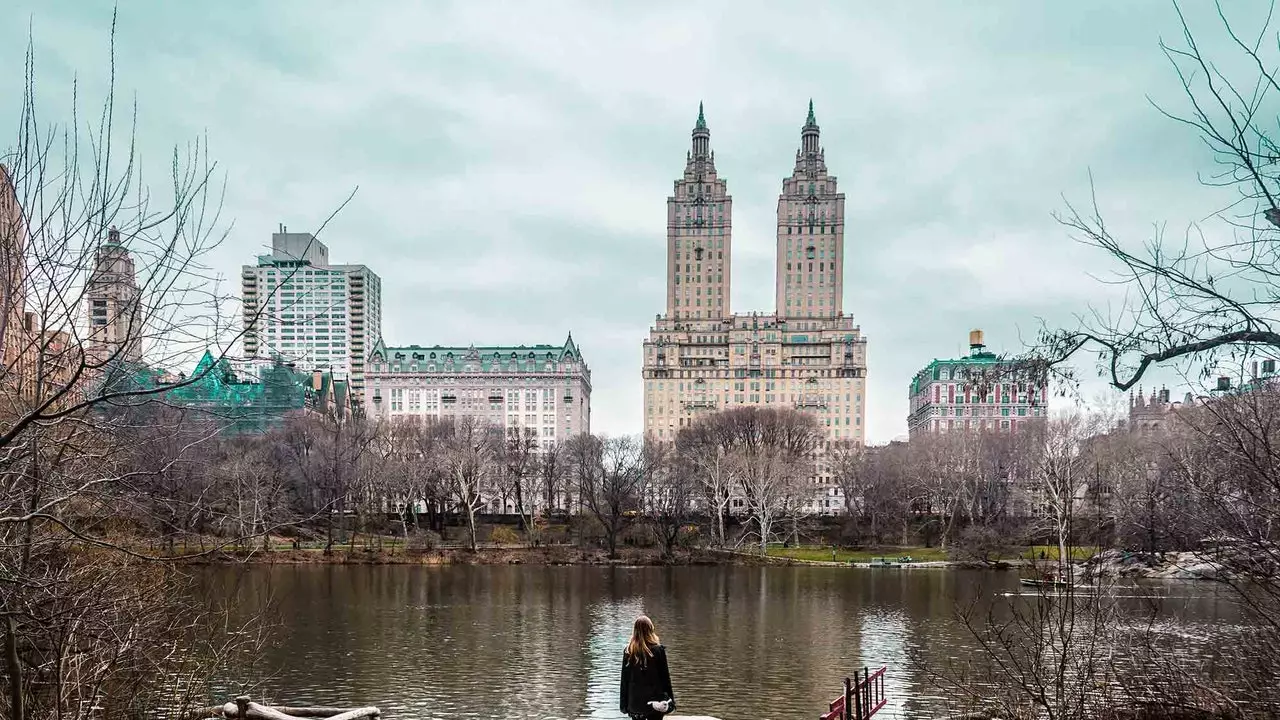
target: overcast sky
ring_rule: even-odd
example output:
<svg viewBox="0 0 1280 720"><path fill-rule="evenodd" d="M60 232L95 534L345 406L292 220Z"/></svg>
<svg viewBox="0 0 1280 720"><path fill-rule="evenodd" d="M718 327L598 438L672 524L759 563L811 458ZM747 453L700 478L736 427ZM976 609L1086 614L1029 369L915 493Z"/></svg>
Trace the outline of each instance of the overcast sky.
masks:
<svg viewBox="0 0 1280 720"><path fill-rule="evenodd" d="M1051 215L1069 200L1088 203L1090 172L1112 228L1139 243L1161 222L1179 231L1223 204L1221 195L1197 185L1195 173L1213 170L1202 146L1186 129L1160 116L1148 99L1182 109L1180 87L1157 42L1179 38L1173 5L1162 1L832 3L654 2L368 3L301 1L191 3L126 1L120 5L116 90L126 99L137 94L143 161L152 177L162 178L174 145L205 134L229 182L223 213L235 226L217 261L228 282L238 284L239 267L264 250L279 222L295 231L312 230L357 186L356 197L322 234L334 262L365 263L383 278L384 337L389 344L559 344L571 330L592 369L594 430L618 434L642 429L641 344L655 315L664 309L665 200L682 169L699 101L704 101L718 169L735 201L733 311L773 311L773 221L782 178L791 171L808 100L814 101L827 163L847 194L845 304L869 339L868 440L881 443L905 432L908 379L931 359L963 353L968 329L982 327L993 350L1018 351L1044 321L1059 323L1116 295L1089 274L1107 271L1107 259L1076 244ZM34 40L43 121L64 121L75 76L83 98L99 101L107 79L110 8L107 3L7 0L0 38L0 129L17 125L28 24ZM1189 14L1211 45L1220 41L1211 7L1197 1ZM1259 18L1266 5L1232 1L1232 18Z"/></svg>

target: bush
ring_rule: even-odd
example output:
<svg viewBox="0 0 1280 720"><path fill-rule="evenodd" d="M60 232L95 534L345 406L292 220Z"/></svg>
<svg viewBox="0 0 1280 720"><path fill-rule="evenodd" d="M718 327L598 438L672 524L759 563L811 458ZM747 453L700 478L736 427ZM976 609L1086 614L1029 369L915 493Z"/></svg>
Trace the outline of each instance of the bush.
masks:
<svg viewBox="0 0 1280 720"><path fill-rule="evenodd" d="M689 525L681 527L677 535L677 546L687 549L697 547L701 545L701 535L700 528L696 525Z"/></svg>
<svg viewBox="0 0 1280 720"><path fill-rule="evenodd" d="M975 525L966 528L960 534L955 544L953 555L958 560L981 562L985 564L991 564L1016 553L1007 531L993 527Z"/></svg>
<svg viewBox="0 0 1280 720"><path fill-rule="evenodd" d="M489 538L491 543L507 545L518 544L522 541L520 536L516 531L509 527L504 525L500 525L495 527L491 530Z"/></svg>
<svg viewBox="0 0 1280 720"><path fill-rule="evenodd" d="M619 544L645 548L654 546L658 542L656 534L650 526L646 524L634 524L628 527L623 528L619 534Z"/></svg>
<svg viewBox="0 0 1280 720"><path fill-rule="evenodd" d="M410 534L404 546L406 550L432 550L438 547L441 543L441 539L440 535L432 531L424 531Z"/></svg>

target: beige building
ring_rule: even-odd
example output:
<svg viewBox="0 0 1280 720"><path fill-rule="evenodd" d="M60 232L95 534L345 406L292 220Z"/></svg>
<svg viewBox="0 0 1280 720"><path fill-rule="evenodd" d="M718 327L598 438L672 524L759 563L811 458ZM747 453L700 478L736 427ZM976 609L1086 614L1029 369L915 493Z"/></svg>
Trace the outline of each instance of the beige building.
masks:
<svg viewBox="0 0 1280 720"><path fill-rule="evenodd" d="M95 365L118 360L130 363L139 363L142 359L143 318L139 304L140 293L136 280L135 264L116 227L111 227L105 242L97 248L94 270L86 286L88 329L85 347L87 361Z"/></svg>
<svg viewBox="0 0 1280 720"><path fill-rule="evenodd" d="M570 334L563 344L488 346L388 346L378 339L368 359L364 406L374 417L399 422L426 424L469 417L504 431L507 435L522 431L532 436L538 454L550 452L577 435L590 432L591 377L589 368ZM514 500L495 487L484 489L488 513L516 512ZM562 510L572 504L562 488L558 496L549 499L543 487L536 487L531 499L536 509L543 509L549 501Z"/></svg>
<svg viewBox="0 0 1280 720"><path fill-rule="evenodd" d="M745 405L794 407L814 415L831 441L865 442L866 340L852 318L843 313L844 229L844 195L838 191L836 178L827 172L811 103L792 174L784 180L778 203L776 297L775 312L733 313L729 307L732 239L731 201L725 180L718 177L701 106L684 172L667 201L667 313L658 316L643 347L645 435L667 441L702 414ZM825 474L814 480L832 500L838 496ZM835 507L830 500L817 500L817 507Z"/></svg>

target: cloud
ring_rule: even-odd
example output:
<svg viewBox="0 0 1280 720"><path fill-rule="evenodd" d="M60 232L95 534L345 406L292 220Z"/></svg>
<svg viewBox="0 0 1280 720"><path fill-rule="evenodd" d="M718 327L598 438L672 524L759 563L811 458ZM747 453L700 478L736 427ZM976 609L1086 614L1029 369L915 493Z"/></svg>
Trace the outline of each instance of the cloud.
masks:
<svg viewBox="0 0 1280 720"><path fill-rule="evenodd" d="M1209 161L1193 136L1152 110L1147 95L1176 105L1180 90L1156 44L1177 29L1168 6L1092 1L1048 6L1013 2L929 7L816 3L804 8L764 2L542 3L495 2L335 4L284 1L249 7L133 2L120 9L117 74L121 98L138 97L141 147L152 178L162 178L171 147L206 133L230 183L224 211L236 228L214 260L227 278L260 252L279 221L299 230L317 227L355 187L355 198L323 233L335 261L365 263L382 276L388 342L435 344L559 342L571 329L593 370L595 429L617 433L641 429L640 347L664 300L665 200L683 165L698 101L705 100L719 170L734 197L734 310L773 309L774 212L782 177L790 173L808 99L814 98L829 167L848 196L846 304L870 338L869 438L884 441L904 431L910 375L934 358L954 354L970 328L982 326L995 347L1014 351L1043 321L1062 322L1115 293L1089 276L1106 271L1108 259L1074 242L1051 214L1069 200L1088 202L1092 172L1100 203L1117 232L1140 242L1160 220L1178 226L1207 216L1222 199L1194 183ZM45 118L66 117L73 75L83 97L99 97L105 84L109 7L20 0L7 16L32 18ZM0 63L20 63L27 24L0 26ZM0 121L16 121L21 77L0 75Z"/></svg>

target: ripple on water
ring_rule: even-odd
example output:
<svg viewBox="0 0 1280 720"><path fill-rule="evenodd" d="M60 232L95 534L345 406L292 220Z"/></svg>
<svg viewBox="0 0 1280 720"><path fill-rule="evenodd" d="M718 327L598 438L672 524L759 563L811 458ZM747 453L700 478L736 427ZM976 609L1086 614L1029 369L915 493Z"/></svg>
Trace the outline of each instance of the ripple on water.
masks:
<svg viewBox="0 0 1280 720"><path fill-rule="evenodd" d="M927 716L947 707L947 691L912 664L917 654L934 664L964 661L974 651L972 639L954 617L957 602L1014 590L1013 579L994 574L958 572L914 573L855 572L839 568L359 567L275 567L254 568L241 585L249 596L274 597L284 624L263 659L275 671L262 685L266 700L287 704L379 705L388 719L456 720L478 718L617 719L618 663L635 614L652 616L668 648L681 711L734 719L776 720L815 717L841 690L841 680L856 668L887 665L888 717ZM1160 589L1161 599L1178 596L1180 620L1169 624L1166 643L1190 659L1204 652L1213 624L1239 625L1227 607L1192 587Z"/></svg>

